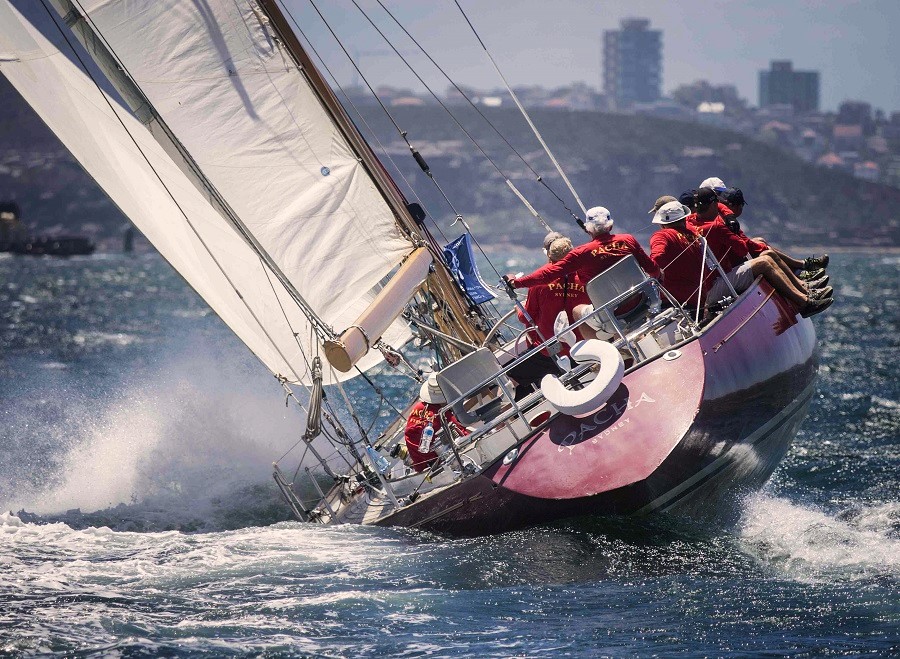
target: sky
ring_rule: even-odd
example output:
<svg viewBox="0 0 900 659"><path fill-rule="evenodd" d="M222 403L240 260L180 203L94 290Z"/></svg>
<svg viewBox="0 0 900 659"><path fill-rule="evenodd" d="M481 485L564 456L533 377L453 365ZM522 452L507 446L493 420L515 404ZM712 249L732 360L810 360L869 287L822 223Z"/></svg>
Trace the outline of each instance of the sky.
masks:
<svg viewBox="0 0 900 659"><path fill-rule="evenodd" d="M900 83L897 33L900 29L900 0L613 0L510 0L502 4L494 0L458 0L510 84L558 87L579 81L601 90L601 47L603 31L618 28L623 17L649 18L653 29L663 30L663 93L701 78L716 84L733 84L752 105L758 104L758 71L768 69L771 60L793 60L795 70L819 70L821 110L835 110L842 100L863 100L889 113L900 110ZM421 91L421 87L350 0L285 0L292 14L343 85L352 82L354 73L312 6L314 1L374 86L389 84ZM502 88L502 82L453 0L380 0L458 83L484 89ZM375 0L355 0L419 70L429 66ZM426 74L425 79L443 93L448 83Z"/></svg>

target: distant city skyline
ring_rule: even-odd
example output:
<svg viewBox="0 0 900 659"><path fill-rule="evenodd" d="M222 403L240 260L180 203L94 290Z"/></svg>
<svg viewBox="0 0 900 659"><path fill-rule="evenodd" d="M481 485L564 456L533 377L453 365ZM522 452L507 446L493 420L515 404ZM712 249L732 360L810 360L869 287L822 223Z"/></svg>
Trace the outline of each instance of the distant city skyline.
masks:
<svg viewBox="0 0 900 659"><path fill-rule="evenodd" d="M736 86L740 95L756 106L758 99L758 75L774 60L791 60L798 70L820 71L822 111L835 111L843 100L862 100L888 113L900 111L900 84L896 76L892 27L900 25L900 0L837 1L823 0L755 0L752 4L735 0L682 0L678 3L661 0L599 3L594 0L559 0L551 6L542 0L519 0L503 10L493 3L458 0L511 85L558 87L580 81L602 91L602 37L604 30L618 29L622 18L646 18L663 33L663 93L667 95L678 86L700 80ZM381 0L458 83L486 90L503 85L453 1ZM349 0L318 1L318 6L375 85L388 84L420 90L419 84ZM284 0L303 30L344 85L353 80L353 72L308 0ZM432 69L374 0L356 1L421 72ZM442 93L448 84L437 75L425 74L426 80Z"/></svg>

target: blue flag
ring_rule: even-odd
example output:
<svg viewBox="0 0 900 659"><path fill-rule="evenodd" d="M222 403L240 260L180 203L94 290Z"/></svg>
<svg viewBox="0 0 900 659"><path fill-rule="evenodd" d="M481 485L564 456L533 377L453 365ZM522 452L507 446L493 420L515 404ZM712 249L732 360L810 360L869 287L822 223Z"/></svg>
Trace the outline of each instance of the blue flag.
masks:
<svg viewBox="0 0 900 659"><path fill-rule="evenodd" d="M476 304L484 303L496 297L488 288L478 272L473 252L470 236L467 232L443 248L443 255L448 269L461 286L471 300Z"/></svg>

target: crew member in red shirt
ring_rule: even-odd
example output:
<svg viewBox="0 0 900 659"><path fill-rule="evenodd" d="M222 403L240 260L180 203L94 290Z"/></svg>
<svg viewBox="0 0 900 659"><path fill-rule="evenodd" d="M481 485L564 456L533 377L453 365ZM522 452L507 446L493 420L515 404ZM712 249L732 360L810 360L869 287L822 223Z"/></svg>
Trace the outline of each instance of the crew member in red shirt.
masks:
<svg viewBox="0 0 900 659"><path fill-rule="evenodd" d="M434 449L438 433L441 428L441 419L438 413L447 401L437 382L436 374L432 373L420 389L419 401L414 405L407 420L404 437L410 459L414 470L420 472L431 466L434 461L438 456ZM419 450L423 431L430 422L435 436L432 441L432 445L426 453ZM461 436L467 435L468 431L449 411L444 415L447 420Z"/></svg>
<svg viewBox="0 0 900 659"><path fill-rule="evenodd" d="M746 261L751 252L760 254L766 250L767 246L763 243L756 242L734 233L726 226L718 208L718 197L712 188L705 187L698 190L695 205L696 211L687 218L687 223L708 241L710 249L719 261L726 273L737 267ZM796 285L800 284L798 279Z"/></svg>
<svg viewBox="0 0 900 659"><path fill-rule="evenodd" d="M706 179L698 186L698 190L704 188L709 188L713 189L717 196L719 213L727 227L734 233L738 234L746 238L742 232L736 215L733 211L724 201L722 195L727 189L725 184L720 177L711 177Z"/></svg>
<svg viewBox="0 0 900 659"><path fill-rule="evenodd" d="M524 306L525 314L520 310L516 310L519 321L526 325L530 324L528 317L534 322L541 338L534 332L529 333L527 338L530 348L554 336L554 323L560 312L566 312L572 322L572 313L575 306L590 303L582 283L574 275L563 275L562 277L547 284L542 284L531 287L528 291ZM548 259L550 263L557 262L573 249L572 241L566 236L553 241L548 249ZM568 355L568 346L562 342L560 355ZM545 348L540 354L549 356Z"/></svg>
<svg viewBox="0 0 900 659"><path fill-rule="evenodd" d="M697 238L696 231L687 225L686 219L690 214L690 209L677 200L663 204L656 212L652 222L662 227L652 235L650 241L650 256L662 273L662 284L674 299L684 306L695 307L704 301L705 295L697 296L701 291L705 294L719 275L717 270L709 270L703 263L703 249ZM699 284L701 272L705 274L702 290Z"/></svg>
<svg viewBox="0 0 900 659"><path fill-rule="evenodd" d="M730 271L726 271L726 276L738 293L748 289L757 276L762 276L773 288L798 309L804 318L824 310L833 302L830 287L807 290L804 286L796 287L785 275L783 268L769 256L764 255L742 263ZM686 226L699 235L706 234L709 249L723 265L729 257L746 257L747 248L743 241L724 226L715 206L716 195L709 187L699 190L695 213L686 217ZM651 240L651 253L656 255L658 264L665 268L663 284L671 294L674 287L683 296L686 291L691 291L690 296L695 295L694 288L700 288L700 260L691 265L690 258L683 268L679 267L673 272L671 267L663 263L665 259L660 255L667 253L677 258L677 251L669 245L670 239L665 236L658 239L654 248L655 233ZM699 292L700 299L716 300L730 293L724 279L705 275L702 288ZM653 223L672 224L683 219L688 208L678 203L670 202L659 209ZM699 254L703 257L702 244ZM673 293L673 297L682 300Z"/></svg>
<svg viewBox="0 0 900 659"><path fill-rule="evenodd" d="M518 319L525 325L534 324L537 330L527 333L527 341L529 350L555 335L554 324L560 313L565 312L569 325L576 320L573 311L576 306L590 303L583 285L575 275L566 274L556 280L545 284L539 284L529 288L523 311L517 310ZM519 400L531 393L533 385L541 380L548 373L558 374L560 371L552 355L546 349L513 368L508 374L517 383L515 399ZM549 262L554 263L565 257L573 248L571 240L563 236L553 241L547 250ZM551 347L559 349L557 354L568 355L569 348L566 343L561 342Z"/></svg>
<svg viewBox="0 0 900 659"><path fill-rule="evenodd" d="M507 276L514 288L529 288L536 285L549 283L558 279L564 275L576 275L581 284L587 284L592 278L601 273L625 256L633 254L642 268L653 278L659 274L655 265L634 237L629 234L611 234L613 221L608 210L603 207L593 207L587 211L586 230L592 237L591 241L573 249L561 260L544 265L528 275L518 278L513 275Z"/></svg>

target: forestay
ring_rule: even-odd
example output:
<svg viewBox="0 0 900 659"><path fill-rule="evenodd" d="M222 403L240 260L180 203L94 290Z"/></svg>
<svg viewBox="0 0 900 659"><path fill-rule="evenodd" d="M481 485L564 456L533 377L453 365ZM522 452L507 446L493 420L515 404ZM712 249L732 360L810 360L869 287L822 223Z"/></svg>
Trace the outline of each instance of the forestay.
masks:
<svg viewBox="0 0 900 659"><path fill-rule="evenodd" d="M378 282L391 272L414 247L399 231L391 210L286 53L281 51L256 3L208 0L202 3L171 0L148 3L124 2L80 2L109 46L204 173L315 313L338 331L352 324L373 298ZM315 353L308 324L289 294L251 248L130 113L114 103L118 119L98 88L60 48L67 49L42 4L3 0L0 27L1 69L89 172L162 253L273 372L295 382L307 381L305 357ZM407 328L397 322L383 334L387 342L397 346L409 337ZM372 351L358 365L366 369L381 358Z"/></svg>

